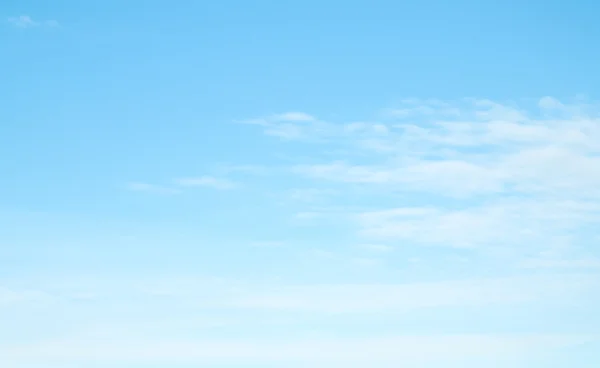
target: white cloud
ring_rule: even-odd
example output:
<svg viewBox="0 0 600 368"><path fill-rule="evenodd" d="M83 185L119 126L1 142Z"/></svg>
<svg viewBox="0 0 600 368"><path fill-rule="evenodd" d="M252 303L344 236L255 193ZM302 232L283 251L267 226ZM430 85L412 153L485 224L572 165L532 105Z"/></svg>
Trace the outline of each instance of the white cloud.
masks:
<svg viewBox="0 0 600 368"><path fill-rule="evenodd" d="M463 196L475 193L503 192L503 186L498 177L499 174L490 169L467 162L455 160L445 161L415 161L399 167L392 167L388 165L352 165L342 162L336 162L328 164L306 165L300 165L294 168L296 172L317 178L350 183L355 183L387 185L404 185L405 190L422 191L441 191L454 196Z"/></svg>
<svg viewBox="0 0 600 368"><path fill-rule="evenodd" d="M351 122L343 124L337 124L330 122L321 120L309 114L298 112L292 112L245 120L241 121L241 123L261 126L266 135L274 136L284 140L312 141L317 142L338 141L341 139L347 139L358 134L373 137L377 137L386 136L389 132L389 127L382 123L364 122Z"/></svg>
<svg viewBox="0 0 600 368"><path fill-rule="evenodd" d="M266 134L289 140L302 138L304 134L304 129L298 125L292 124L284 124L282 123L266 128L265 131Z"/></svg>
<svg viewBox="0 0 600 368"><path fill-rule="evenodd" d="M344 132L353 133L371 133L379 135L385 135L389 133L389 129L386 125L377 123L353 122L355 123L350 123L343 125Z"/></svg>
<svg viewBox="0 0 600 368"><path fill-rule="evenodd" d="M40 26L53 27L58 27L59 23L57 21L53 20L38 21L34 20L29 16L25 15L20 16L7 18L9 23L16 27L23 28L42 27Z"/></svg>
<svg viewBox="0 0 600 368"><path fill-rule="evenodd" d="M300 165L296 170L310 176L335 181L397 185L402 184L405 190L427 191L458 196L473 194L506 192L510 191L527 193L538 190L570 191L596 195L600 194L600 159L596 155L600 150L600 119L550 121L530 119L526 120L515 112L487 112L474 120L455 122L434 120L429 124L402 124L396 126L396 132L386 139L370 140L360 146L364 149L374 148L373 164L347 164L343 159L333 163ZM500 117L506 116L515 120L494 120L496 115ZM386 153L390 157L380 157L380 153Z"/></svg>
<svg viewBox="0 0 600 368"><path fill-rule="evenodd" d="M183 178L175 180L176 184L183 187L210 187L216 189L223 190L227 190L236 188L237 184L227 179L218 178L210 176L200 176L202 177L188 178Z"/></svg>
<svg viewBox="0 0 600 368"><path fill-rule="evenodd" d="M431 244L478 249L507 248L529 254L566 243L577 249L583 233L600 222L600 105L579 99L572 103L563 102L551 97L543 97L536 106L479 99L466 99L458 101L423 100L413 99L402 101L399 107L385 110L383 122L326 124L326 129L305 129L299 124L292 126L303 139L321 143L331 159L302 160L292 168L292 172L314 180L313 187L318 188L320 183L338 191L336 206L343 206L356 186L360 184L362 197L391 194L388 206L379 205L357 217L358 231L368 241L388 238L404 240L404 244ZM333 154L328 143L342 143L350 149ZM400 197L411 198L409 206L391 200Z"/></svg>
<svg viewBox="0 0 600 368"><path fill-rule="evenodd" d="M545 109L552 109L550 110L557 109L562 109L564 106L561 102L554 98L549 96L547 96L540 99L538 104L540 108Z"/></svg>
<svg viewBox="0 0 600 368"><path fill-rule="evenodd" d="M399 239L424 244L446 246L461 248L489 248L536 249L540 251L562 241L584 224L594 224L600 220L600 206L568 201L545 201L541 203L534 200L513 199L505 200L459 209L447 209L431 207L403 207L362 213L356 216L362 234L368 237L388 239Z"/></svg>

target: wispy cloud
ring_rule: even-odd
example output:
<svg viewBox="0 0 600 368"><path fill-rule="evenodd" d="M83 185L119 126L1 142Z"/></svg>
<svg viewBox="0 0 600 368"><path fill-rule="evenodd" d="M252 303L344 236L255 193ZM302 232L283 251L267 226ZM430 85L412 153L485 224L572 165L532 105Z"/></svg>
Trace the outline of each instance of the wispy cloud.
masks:
<svg viewBox="0 0 600 368"><path fill-rule="evenodd" d="M376 238L408 240L415 243L463 248L517 248L542 251L558 242L565 240L565 236L584 225L597 223L600 219L600 208L575 202L563 201L545 201L541 203L534 200L515 199L511 200L503 199L477 206L461 209L445 209L434 207L405 207L362 213L356 217L363 235Z"/></svg>
<svg viewBox="0 0 600 368"><path fill-rule="evenodd" d="M286 131L293 132L296 139L322 143L331 160L323 161L322 155L304 158L292 168L292 173L314 180L313 187L334 186L339 193L337 205L344 206L344 194L357 186L363 188L361 195L374 197L386 193L392 198L411 198L410 205L395 200L354 215L358 233L368 239L397 239L409 244L432 244L476 249L507 248L527 254L542 252L546 248L562 247L565 257L577 258L578 247L582 247L591 228L600 222L600 105L580 98L569 103L550 97L543 97L535 103L503 103L482 99L467 99L451 101L408 99L400 102L399 106L383 110L380 121L369 123L328 123L315 118L309 122L284 122ZM349 148L333 155L331 143ZM268 129L281 126L271 121L264 133L274 135Z"/></svg>
<svg viewBox="0 0 600 368"><path fill-rule="evenodd" d="M351 122L343 124L338 124L318 119L311 115L301 112L287 112L289 113L276 114L264 117L255 118L241 121L241 123L261 126L265 134L285 140L314 141L336 141L344 137L349 137L355 134L361 134L371 136L379 136L388 132L388 128L384 124L365 122Z"/></svg>
<svg viewBox="0 0 600 368"><path fill-rule="evenodd" d="M258 318L282 318L290 329L309 335L312 328L320 331L326 323L336 323L363 335L359 342L348 338L276 340L250 334L249 340L166 339L164 334L144 335L145 339L120 337L124 343L114 345L75 337L64 341L14 346L12 359L23 362L26 357L57 357L72 362L106 357L133 362L157 361L199 364L226 363L287 364L302 361L309 365L342 366L362 360L363 365L379 365L371 356L383 357L380 365L395 366L412 358L412 348L456 361L480 353L493 360L504 354L530 354L530 348L555 349L585 341L588 337L581 335L498 336L497 331L508 331L504 325L535 332L556 313L569 310L574 324L582 322L575 314L586 313L600 291L596 245L600 212L600 121L596 104L579 101L568 103L547 97L529 104L502 103L475 99L450 102L409 100L380 115L374 122L325 122L313 116L273 114L252 123L271 139L296 140L293 152L281 169L268 169L270 182L287 201L276 210L288 211L291 221L278 224L284 231L264 238L285 239L287 243L242 241L246 251L288 260L296 257L311 264L309 272L334 276L309 280L291 268L301 265L291 262L289 273L281 272L269 282L236 281L202 282L162 282L131 292L122 288L105 297L113 305L128 294L127 311L138 311L150 300L160 308L145 311L148 321L170 313L184 319L193 315L234 314L247 331L260 331ZM437 324L430 334L385 337L380 328L373 339L365 334L364 325L382 317L409 326L413 317L444 320L446 331L486 331L485 335L445 335ZM183 191L195 187L233 189L236 170L211 172L215 175L168 180L170 187ZM452 323L459 314L473 316L474 321ZM439 341L455 348L438 352ZM472 341L489 341L489 345L473 348ZM351 360L346 351L363 350ZM515 316L531 322L509 323ZM300 236L291 243L287 242L296 230ZM306 151L297 148L303 143L311 144ZM415 367L426 361L413 358ZM228 332L239 333L239 324ZM408 349L399 351L400 342Z"/></svg>
<svg viewBox="0 0 600 368"><path fill-rule="evenodd" d="M25 15L14 17L8 17L7 22L16 27L21 28L47 27L58 27L59 23L55 20L50 20L38 21L33 19L29 16Z"/></svg>

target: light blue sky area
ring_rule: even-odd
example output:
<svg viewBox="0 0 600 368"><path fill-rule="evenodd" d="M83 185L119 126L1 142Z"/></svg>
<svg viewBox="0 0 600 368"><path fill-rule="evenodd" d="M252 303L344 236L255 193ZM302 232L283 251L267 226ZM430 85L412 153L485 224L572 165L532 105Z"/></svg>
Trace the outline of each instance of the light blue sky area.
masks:
<svg viewBox="0 0 600 368"><path fill-rule="evenodd" d="M9 368L361 367L389 368L482 367L585 368L600 366L600 249L600 123L597 3L590 1L302 1L21 1L2 1L0 15L0 367Z"/></svg>

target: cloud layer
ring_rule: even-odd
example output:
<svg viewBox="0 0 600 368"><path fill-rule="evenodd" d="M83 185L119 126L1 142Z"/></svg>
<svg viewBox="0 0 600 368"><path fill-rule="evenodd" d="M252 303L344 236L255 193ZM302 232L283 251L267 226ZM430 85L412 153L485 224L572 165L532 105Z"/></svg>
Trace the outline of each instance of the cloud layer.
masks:
<svg viewBox="0 0 600 368"><path fill-rule="evenodd" d="M528 264L574 266L594 263L589 243L599 235L592 231L600 219L600 110L597 104L580 97L567 104L552 97L544 97L535 102L501 103L483 99L467 99L452 101L410 99L401 101L396 107L384 109L376 122L326 122L314 117L292 121L280 118L252 119L269 135L313 145L313 152L319 145L331 160L323 160L324 155L315 154L312 162L305 158L291 169L293 174L313 180L315 191L322 185L348 194L360 187L363 195L389 195L389 205L369 208L360 213L346 214L347 220L356 224L358 234L370 241L386 240L407 245L429 245L520 253L524 257L581 257L588 260L563 262L545 259ZM349 204L342 199L334 204L339 207Z"/></svg>

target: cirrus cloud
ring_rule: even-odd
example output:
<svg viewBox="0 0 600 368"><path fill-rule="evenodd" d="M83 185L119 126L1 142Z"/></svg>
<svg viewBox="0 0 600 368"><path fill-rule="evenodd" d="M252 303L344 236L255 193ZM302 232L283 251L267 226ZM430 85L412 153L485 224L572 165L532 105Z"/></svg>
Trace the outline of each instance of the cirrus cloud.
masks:
<svg viewBox="0 0 600 368"><path fill-rule="evenodd" d="M482 99L467 99L452 101L410 99L401 101L399 106L384 110L379 121L370 123L340 123L324 122L316 118L307 121L263 126L266 134L273 135L271 129L283 129L292 133L295 139L320 144L332 159L324 160L322 155L304 157L291 168L291 173L313 180L312 187L326 186L337 191L335 206L342 207L349 204L343 193L352 193L358 185L363 197L389 195L388 206L372 206L361 213L349 212L344 217L357 225L357 234L372 240L385 239L401 240L405 245L432 244L471 249L508 248L526 254L560 249L571 258L589 248L587 242L600 219L600 104L579 98L569 103L544 96L535 103L503 103ZM411 198L409 207L396 198Z"/></svg>

